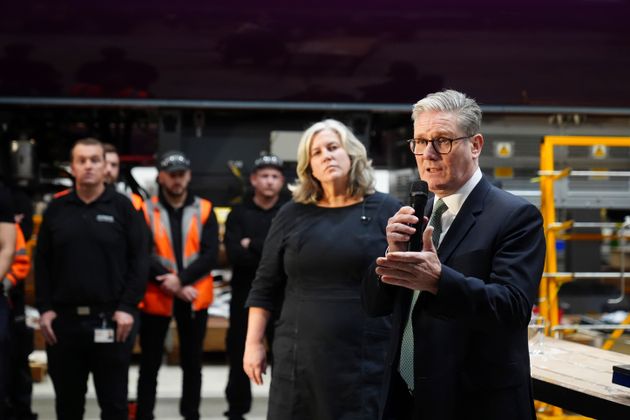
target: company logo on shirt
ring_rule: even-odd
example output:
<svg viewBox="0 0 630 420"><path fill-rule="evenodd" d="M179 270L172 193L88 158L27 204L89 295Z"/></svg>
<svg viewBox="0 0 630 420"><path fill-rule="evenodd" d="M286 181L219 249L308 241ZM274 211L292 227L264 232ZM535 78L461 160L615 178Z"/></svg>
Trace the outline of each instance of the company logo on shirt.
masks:
<svg viewBox="0 0 630 420"><path fill-rule="evenodd" d="M99 223L100 222L114 223L115 220L113 216L109 215L102 214L98 214L97 216L96 214L96 219Z"/></svg>

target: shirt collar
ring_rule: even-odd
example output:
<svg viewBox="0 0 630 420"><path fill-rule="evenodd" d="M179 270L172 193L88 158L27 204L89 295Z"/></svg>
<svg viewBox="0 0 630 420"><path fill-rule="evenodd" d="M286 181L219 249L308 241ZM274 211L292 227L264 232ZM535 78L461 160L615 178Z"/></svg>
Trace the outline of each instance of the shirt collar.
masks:
<svg viewBox="0 0 630 420"><path fill-rule="evenodd" d="M108 201L112 199L116 193L115 189L110 185L106 184L103 192L93 201L89 204L100 202L104 202ZM87 204L82 200L81 200L76 192L76 188L73 188L69 196L74 202L82 204Z"/></svg>
<svg viewBox="0 0 630 420"><path fill-rule="evenodd" d="M481 179L482 175L481 171L478 166L476 170L473 174L465 184L457 191L453 194L441 198L448 207L448 211L456 215L459 211L463 205L466 199ZM434 207L436 202L438 198L436 195L434 198Z"/></svg>
<svg viewBox="0 0 630 420"><path fill-rule="evenodd" d="M162 205L167 209L173 211L177 210L170 205L165 196L162 190L162 188L160 188L158 194L159 200ZM183 205L180 209L182 209L187 206L193 204L195 197L188 189L188 193L187 196Z"/></svg>

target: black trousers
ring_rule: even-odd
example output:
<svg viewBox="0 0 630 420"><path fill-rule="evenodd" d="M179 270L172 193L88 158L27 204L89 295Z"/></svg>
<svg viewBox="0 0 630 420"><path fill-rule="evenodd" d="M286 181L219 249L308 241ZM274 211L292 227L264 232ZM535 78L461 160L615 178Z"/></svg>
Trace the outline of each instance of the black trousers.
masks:
<svg viewBox="0 0 630 420"><path fill-rule="evenodd" d="M203 342L205 334L208 315L206 309L193 312L189 303L176 299L174 306L174 316L176 321L180 348L180 364L183 374L182 395L179 406L180 414L187 420L198 420L200 416L199 410L201 397ZM171 318L141 313L140 330L140 344L142 349L137 392L137 405L136 420L154 419L153 415L156 399L157 377L164 353L164 341L167 333Z"/></svg>
<svg viewBox="0 0 630 420"><path fill-rule="evenodd" d="M16 316L12 313L10 330L11 334L10 338L11 342L9 360L8 379L6 418L12 420L34 420L38 416L31 411L32 395L32 384L33 384L28 357L33 350L33 329L27 326L25 321L24 314L22 313Z"/></svg>
<svg viewBox="0 0 630 420"><path fill-rule="evenodd" d="M8 373L10 346L9 323L9 304L0 286L0 402L5 402L7 393ZM5 403L0 403L0 419L5 419L5 415L4 411L5 407Z"/></svg>
<svg viewBox="0 0 630 420"><path fill-rule="evenodd" d="M243 419L243 416L250 411L252 402L252 397L250 380L243 370L243 359L246 339L248 310L244 306L244 300L236 299L233 297L230 309L230 323L226 338L226 349L229 366L229 371L228 382L225 391L226 399L228 403L228 410L224 413L229 419L238 420Z"/></svg>
<svg viewBox="0 0 630 420"><path fill-rule="evenodd" d="M6 395L5 418L9 420L35 420L38 416L31 411L32 393L32 384L33 384L28 356L33 352L33 329L26 324L25 314L24 281L9 290L8 298L10 303L9 327L10 339L9 363L7 372L8 378Z"/></svg>
<svg viewBox="0 0 630 420"><path fill-rule="evenodd" d="M98 403L101 410L101 419L124 420L128 419L127 394L128 371L132 349L137 329L135 321L132 332L124 343L94 343L94 329L102 325L104 318L108 323L108 327L112 328L116 325L111 319L112 313L90 316L83 316L60 314L53 322L52 327L58 342L51 346L47 345L48 366L56 396L56 412L58 420L83 420L88 376L91 371L92 374Z"/></svg>

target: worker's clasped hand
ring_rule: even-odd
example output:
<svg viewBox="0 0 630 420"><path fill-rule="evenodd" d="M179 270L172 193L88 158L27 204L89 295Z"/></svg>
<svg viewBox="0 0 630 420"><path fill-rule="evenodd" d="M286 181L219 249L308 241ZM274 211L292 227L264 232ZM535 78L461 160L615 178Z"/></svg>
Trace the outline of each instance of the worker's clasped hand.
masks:
<svg viewBox="0 0 630 420"><path fill-rule="evenodd" d="M48 310L41 314L39 323L41 332L45 341L49 345L53 345L57 343L57 339L52 327L52 323L57 316L56 312L52 310Z"/></svg>
<svg viewBox="0 0 630 420"><path fill-rule="evenodd" d="M181 288L181 282L178 276L174 273L168 273L156 276L156 280L160 282L160 289L164 292L171 295L176 295Z"/></svg>
<svg viewBox="0 0 630 420"><path fill-rule="evenodd" d="M112 318L117 324L116 333L116 342L125 342L133 327L134 319L132 315L126 312L122 311L116 311Z"/></svg>
<svg viewBox="0 0 630 420"><path fill-rule="evenodd" d="M192 302L197 298L198 292L193 286L188 285L183 287L178 291L177 291L176 295L178 298L187 302Z"/></svg>
<svg viewBox="0 0 630 420"><path fill-rule="evenodd" d="M422 235L423 247L420 252L407 251L408 242L415 229L408 225L417 223L418 219L414 214L413 208L406 206L400 209L393 217L388 220L386 231L388 246L388 252L386 256L377 258L376 272L384 283L408 288L413 290L428 291L432 293L437 293L438 283L441 273L441 264L432 241L433 227L428 226Z"/></svg>

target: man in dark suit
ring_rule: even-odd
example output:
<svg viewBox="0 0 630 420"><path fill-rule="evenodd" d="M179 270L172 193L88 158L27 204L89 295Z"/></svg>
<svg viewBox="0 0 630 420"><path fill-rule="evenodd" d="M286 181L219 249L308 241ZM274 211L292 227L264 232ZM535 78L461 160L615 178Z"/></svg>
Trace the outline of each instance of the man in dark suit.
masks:
<svg viewBox="0 0 630 420"><path fill-rule="evenodd" d="M545 246L541 214L533 205L493 186L483 178L478 163L484 140L480 132L481 110L474 100L459 92L448 90L429 95L414 105L414 138L409 141L411 151L415 155L420 176L434 195L429 201L425 215L431 218L422 238L423 246L420 252L407 251L409 238L416 230L412 227L423 215L415 215L412 207L402 207L389 221L386 230L388 249L364 280L363 299L367 311L372 315L393 314L393 327L380 412L380 419L497 419L535 419L530 373L527 328L544 264Z"/></svg>

